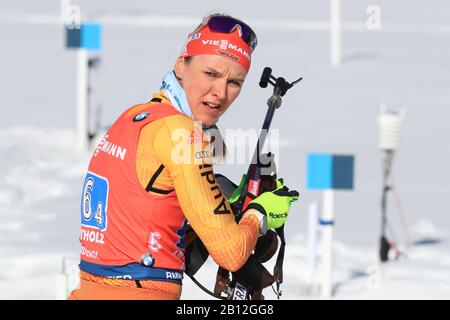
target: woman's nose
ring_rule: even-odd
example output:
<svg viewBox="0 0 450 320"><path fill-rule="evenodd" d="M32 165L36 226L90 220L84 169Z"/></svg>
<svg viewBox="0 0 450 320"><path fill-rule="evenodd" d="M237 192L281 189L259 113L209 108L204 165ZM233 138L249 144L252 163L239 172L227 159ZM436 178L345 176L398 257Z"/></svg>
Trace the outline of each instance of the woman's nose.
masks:
<svg viewBox="0 0 450 320"><path fill-rule="evenodd" d="M215 81L215 82L212 87L212 91L211 92L213 96L217 97L218 100L222 101L226 98L227 92L227 86L226 81Z"/></svg>

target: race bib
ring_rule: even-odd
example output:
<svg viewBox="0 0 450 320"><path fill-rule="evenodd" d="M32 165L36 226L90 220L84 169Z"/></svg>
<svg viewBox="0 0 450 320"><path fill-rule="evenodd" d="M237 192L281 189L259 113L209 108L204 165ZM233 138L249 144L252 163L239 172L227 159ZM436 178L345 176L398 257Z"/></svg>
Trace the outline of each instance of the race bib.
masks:
<svg viewBox="0 0 450 320"><path fill-rule="evenodd" d="M107 205L109 188L109 184L107 179L91 172L88 172L85 179L83 187L83 193L81 203L81 224L87 227L99 229L101 232L107 229Z"/></svg>

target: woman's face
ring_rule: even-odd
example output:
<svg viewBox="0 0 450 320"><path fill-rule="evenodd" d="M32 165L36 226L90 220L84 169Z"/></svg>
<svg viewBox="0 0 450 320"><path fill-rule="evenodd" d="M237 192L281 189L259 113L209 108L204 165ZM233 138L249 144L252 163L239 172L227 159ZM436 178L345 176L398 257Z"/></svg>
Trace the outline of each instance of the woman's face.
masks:
<svg viewBox="0 0 450 320"><path fill-rule="evenodd" d="M175 72L177 76L182 79L180 82L185 91L188 102L195 120L200 122L207 127L216 123L220 117L237 97L239 94L245 79L247 72L241 65L227 58L215 55L204 54L193 56L189 62L184 61L184 58L178 58L175 64Z"/></svg>

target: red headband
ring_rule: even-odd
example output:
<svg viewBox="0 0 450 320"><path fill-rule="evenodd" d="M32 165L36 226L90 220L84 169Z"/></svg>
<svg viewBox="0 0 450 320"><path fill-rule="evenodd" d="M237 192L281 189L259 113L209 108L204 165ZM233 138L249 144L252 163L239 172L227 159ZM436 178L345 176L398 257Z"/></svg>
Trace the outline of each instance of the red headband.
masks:
<svg viewBox="0 0 450 320"><path fill-rule="evenodd" d="M240 64L248 71L251 63L251 51L249 45L240 37L239 30L236 28L232 33L227 33L211 32L207 25L206 26L194 34L189 35L188 39L180 56L186 57L203 54L212 54L226 57Z"/></svg>

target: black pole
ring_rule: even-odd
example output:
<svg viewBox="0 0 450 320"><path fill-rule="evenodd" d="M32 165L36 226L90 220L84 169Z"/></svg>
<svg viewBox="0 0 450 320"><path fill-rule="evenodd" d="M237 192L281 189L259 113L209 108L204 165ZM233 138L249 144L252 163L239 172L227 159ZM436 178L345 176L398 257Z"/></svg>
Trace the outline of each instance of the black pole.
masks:
<svg viewBox="0 0 450 320"><path fill-rule="evenodd" d="M380 261L384 262L388 261L388 254L390 247L389 241L388 241L386 236L387 220L387 199L388 193L391 189L388 184L388 180L391 168L393 156L393 150L386 150L385 153L383 173L383 184L381 205L382 213L381 226L380 249Z"/></svg>

